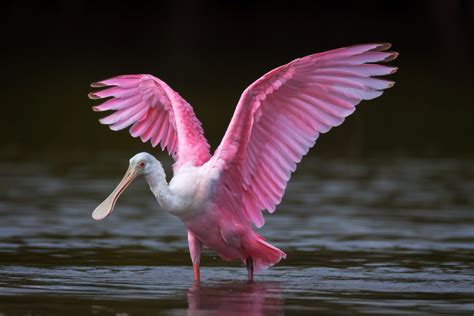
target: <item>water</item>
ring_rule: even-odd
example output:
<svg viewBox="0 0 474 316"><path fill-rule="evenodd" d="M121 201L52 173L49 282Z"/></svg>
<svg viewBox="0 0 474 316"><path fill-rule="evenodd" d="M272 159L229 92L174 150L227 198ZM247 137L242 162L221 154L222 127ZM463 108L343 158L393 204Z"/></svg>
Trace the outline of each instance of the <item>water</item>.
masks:
<svg viewBox="0 0 474 316"><path fill-rule="evenodd" d="M256 276L256 283L246 283L246 270L236 262L225 262L206 251L202 260L202 283L193 285L184 227L178 220L161 212L143 180L138 181L121 198L113 215L101 222L94 222L89 215L97 204L110 193L126 168L126 159L110 156L73 163L41 162L0 162L0 315L157 315L281 315L285 314L426 315L446 314L473 315L474 307L474 160L387 158L358 161L306 158L292 179L283 202L274 214L266 217L267 223L260 231L269 241L287 252L288 258L279 265Z"/></svg>

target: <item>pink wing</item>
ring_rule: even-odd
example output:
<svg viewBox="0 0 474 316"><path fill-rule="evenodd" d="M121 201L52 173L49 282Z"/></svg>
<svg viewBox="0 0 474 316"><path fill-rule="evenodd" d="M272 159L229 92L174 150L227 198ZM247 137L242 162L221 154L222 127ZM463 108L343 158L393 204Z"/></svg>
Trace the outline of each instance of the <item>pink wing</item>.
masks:
<svg viewBox="0 0 474 316"><path fill-rule="evenodd" d="M372 78L376 76L393 74L398 68L369 63L390 61L398 57L396 52L385 52L391 44L366 44L342 48L301 58L270 71L247 88L242 94L226 134L211 161L221 173L218 188L214 203L220 211L231 212L241 220L248 223L253 222L258 228L264 224L264 219L261 211L265 209L272 213L281 200L288 181L297 164L314 144L320 133L326 133L333 127L341 124L345 118L355 111L355 106L362 100L374 99L382 94L382 90L392 87L394 82Z"/></svg>
<svg viewBox="0 0 474 316"><path fill-rule="evenodd" d="M101 124L108 124L113 131L121 130L130 126L130 134L134 137L140 137L143 142L151 141L152 146L161 145L162 151L166 148L175 160L174 169L178 170L183 164L190 162L197 167L210 159L209 146L206 140L200 123L196 117L191 106L176 92L171 89L166 83L150 75L123 75L91 84L92 87L98 87L113 86L100 91L88 94L91 99L112 98L92 109L96 111L104 111L113 110L113 113L100 120Z"/></svg>

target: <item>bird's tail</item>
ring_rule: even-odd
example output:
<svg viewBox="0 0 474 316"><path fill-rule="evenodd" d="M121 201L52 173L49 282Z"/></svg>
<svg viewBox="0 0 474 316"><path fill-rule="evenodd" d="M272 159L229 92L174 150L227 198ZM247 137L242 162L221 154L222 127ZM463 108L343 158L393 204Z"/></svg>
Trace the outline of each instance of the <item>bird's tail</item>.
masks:
<svg viewBox="0 0 474 316"><path fill-rule="evenodd" d="M286 254L282 251L276 247L265 241L263 237L256 233L252 233L247 239L245 243L245 250L248 256L252 257L255 272L257 272L279 263L281 260L286 258Z"/></svg>

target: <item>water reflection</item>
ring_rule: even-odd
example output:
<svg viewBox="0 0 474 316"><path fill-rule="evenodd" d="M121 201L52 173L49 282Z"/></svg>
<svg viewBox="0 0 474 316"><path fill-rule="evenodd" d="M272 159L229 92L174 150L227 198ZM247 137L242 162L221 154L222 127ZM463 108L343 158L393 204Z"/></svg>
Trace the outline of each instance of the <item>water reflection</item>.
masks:
<svg viewBox="0 0 474 316"><path fill-rule="evenodd" d="M206 314L207 315L251 316L270 315L283 315L283 306L284 300L281 291L280 284L276 282L249 282L241 283L232 282L215 285L207 285L195 282L187 292L188 306L187 315L193 316Z"/></svg>

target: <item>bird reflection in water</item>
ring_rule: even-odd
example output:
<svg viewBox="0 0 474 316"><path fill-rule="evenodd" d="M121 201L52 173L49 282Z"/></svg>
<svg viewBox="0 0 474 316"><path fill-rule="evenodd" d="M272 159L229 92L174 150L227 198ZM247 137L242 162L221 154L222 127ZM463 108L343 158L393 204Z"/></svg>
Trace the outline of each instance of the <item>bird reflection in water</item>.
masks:
<svg viewBox="0 0 474 316"><path fill-rule="evenodd" d="M239 315L251 316L270 315L283 315L283 297L278 283L272 282L259 282L237 283L236 282L210 285L203 285L196 281L187 292L188 306L188 310L187 315L228 315L232 316Z"/></svg>

